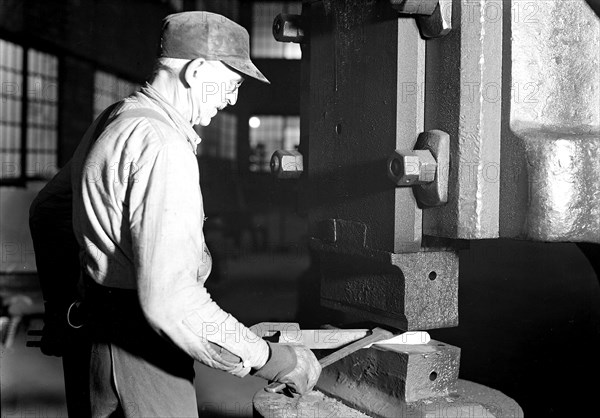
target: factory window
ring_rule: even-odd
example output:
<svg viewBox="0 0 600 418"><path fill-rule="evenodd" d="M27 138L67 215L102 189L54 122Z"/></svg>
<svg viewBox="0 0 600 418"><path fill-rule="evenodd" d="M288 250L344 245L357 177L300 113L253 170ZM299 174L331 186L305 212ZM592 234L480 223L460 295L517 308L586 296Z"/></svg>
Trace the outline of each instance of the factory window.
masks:
<svg viewBox="0 0 600 418"><path fill-rule="evenodd" d="M253 57L258 58L293 59L301 59L301 54L300 45L295 43L279 42L274 39L272 32L273 19L280 13L287 14L301 14L301 2L262 2L255 2L253 5L253 13L252 34L251 38L252 44L251 52Z"/></svg>
<svg viewBox="0 0 600 418"><path fill-rule="evenodd" d="M202 140L198 148L198 155L233 161L235 160L236 156L237 124L237 116L233 114L225 112L219 112L216 116L212 118L211 122L207 127L199 126L195 128Z"/></svg>
<svg viewBox="0 0 600 418"><path fill-rule="evenodd" d="M95 91L94 98L94 119L102 113L102 111L114 103L128 96L139 88L139 85L118 77L109 73L101 71L96 71L94 75L94 87Z"/></svg>
<svg viewBox="0 0 600 418"><path fill-rule="evenodd" d="M3 183L8 184L34 179L46 179L52 177L57 170L58 124L58 60L55 56L0 39L0 81L2 85L2 110L0 114L0 144L1 162L0 179Z"/></svg>
<svg viewBox="0 0 600 418"><path fill-rule="evenodd" d="M249 121L250 129L250 170L254 172L270 172L270 158L275 151L280 149L285 150L294 150L298 148L300 140L300 120L299 116L283 116L261 115L259 116L252 116Z"/></svg>

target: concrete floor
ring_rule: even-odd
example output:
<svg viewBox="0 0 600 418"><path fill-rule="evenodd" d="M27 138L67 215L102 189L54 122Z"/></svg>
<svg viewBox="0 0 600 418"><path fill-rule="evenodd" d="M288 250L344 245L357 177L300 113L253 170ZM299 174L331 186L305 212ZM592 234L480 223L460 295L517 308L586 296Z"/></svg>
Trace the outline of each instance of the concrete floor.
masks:
<svg viewBox="0 0 600 418"><path fill-rule="evenodd" d="M460 327L431 331L432 337L462 347L460 378L482 383L502 391L519 402L527 416L595 416L595 400L600 387L597 376L600 371L597 349L600 338L600 286L587 261L573 244L537 244L501 240L471 243L471 250L461 252L461 273L459 297ZM209 285L212 295L223 307L248 325L263 321L289 321L299 318L304 323L315 322L315 318L299 308L298 300L306 286L304 273L309 265L309 258L303 251L287 253L246 254L220 261L220 278ZM53 417L66 416L60 359L45 357L36 349L26 348L24 334L20 333L13 347L1 355L2 417ZM197 365L196 385L201 416L250 417L252 395L264 386L263 380L251 377L240 379Z"/></svg>

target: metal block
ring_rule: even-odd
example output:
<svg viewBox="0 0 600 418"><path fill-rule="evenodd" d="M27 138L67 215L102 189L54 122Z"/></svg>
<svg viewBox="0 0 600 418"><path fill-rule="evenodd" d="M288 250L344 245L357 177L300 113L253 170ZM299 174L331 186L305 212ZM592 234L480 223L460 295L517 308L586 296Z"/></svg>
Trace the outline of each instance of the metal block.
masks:
<svg viewBox="0 0 600 418"><path fill-rule="evenodd" d="M309 229L313 236L319 222L328 219L360 220L370 232L366 238L368 247L391 252L416 252L420 250L422 237L422 213L411 189L394 187L386 177L386 163L389 156L395 149L412 150L419 134L423 131L423 102L416 91L424 82L425 40L421 38L416 22L410 18L398 19L398 12L386 1L369 2L354 0L343 2L328 2L328 9L320 2L304 3L304 9L310 8L310 17L305 21L310 38L309 55L303 55L303 61L308 60L310 79L308 104L303 107L302 120L308 120L308 156L307 187L310 191Z"/></svg>
<svg viewBox="0 0 600 418"><path fill-rule="evenodd" d="M358 405L366 400L372 401L376 399L381 404L388 404L382 409L392 410L404 407L406 403L416 402L428 398L447 396L455 390L459 372L460 356L460 348L432 340L428 344L416 345L384 345L358 351L323 369L317 387L321 391L342 400L349 405Z"/></svg>
<svg viewBox="0 0 600 418"><path fill-rule="evenodd" d="M408 331L458 326L458 254L454 251L444 251L395 254L356 248L342 243L328 244L314 238L310 245L321 255L321 305L343 311L354 315L358 318L388 325Z"/></svg>
<svg viewBox="0 0 600 418"><path fill-rule="evenodd" d="M450 159L448 203L443 206L428 209L423 212L423 234L459 239L474 239L497 238L499 234L499 202L500 134L502 84L503 1L498 0L486 0L475 2L462 0L452 2L452 18L456 21L455 28L445 37L427 41L427 88L422 90L422 97L426 104L425 113L425 130L439 129L450 134Z"/></svg>
<svg viewBox="0 0 600 418"><path fill-rule="evenodd" d="M600 20L583 0L571 1L549 1L526 5L513 1L510 11L510 26L506 28L505 47L508 53L503 65L511 76L504 80L502 140L502 169L500 173L500 236L545 241L584 241L600 243L600 130Z"/></svg>

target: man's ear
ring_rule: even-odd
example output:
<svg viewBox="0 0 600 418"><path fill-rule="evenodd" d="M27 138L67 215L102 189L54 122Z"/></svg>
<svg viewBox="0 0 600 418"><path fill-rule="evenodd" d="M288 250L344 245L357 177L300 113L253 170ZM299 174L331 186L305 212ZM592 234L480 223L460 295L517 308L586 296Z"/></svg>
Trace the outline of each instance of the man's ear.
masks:
<svg viewBox="0 0 600 418"><path fill-rule="evenodd" d="M207 61L203 58L198 58L189 62L185 69L184 75L185 81L188 86L194 86L201 81L200 72L201 72L201 68Z"/></svg>

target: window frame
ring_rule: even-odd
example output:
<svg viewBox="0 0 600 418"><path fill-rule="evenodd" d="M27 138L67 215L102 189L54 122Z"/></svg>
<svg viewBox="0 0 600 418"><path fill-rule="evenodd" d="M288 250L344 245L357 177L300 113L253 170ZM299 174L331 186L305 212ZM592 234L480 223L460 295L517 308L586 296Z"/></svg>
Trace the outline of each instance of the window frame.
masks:
<svg viewBox="0 0 600 418"><path fill-rule="evenodd" d="M55 149L57 161L60 155L61 119L60 93L61 73L63 62L63 55L56 49L42 43L32 41L26 37L13 36L0 30L0 39L7 42L14 44L22 48L21 67L21 86L20 139L19 143L20 145L19 158L18 162L20 171L19 176L7 178L0 177L0 187L8 186L26 188L28 182L43 181L47 181L51 178L39 175L32 176L28 175L27 160L29 154L28 141L28 131L29 105L30 101L29 94L29 51L32 49L42 53L51 55L57 59L56 86L56 149Z"/></svg>

